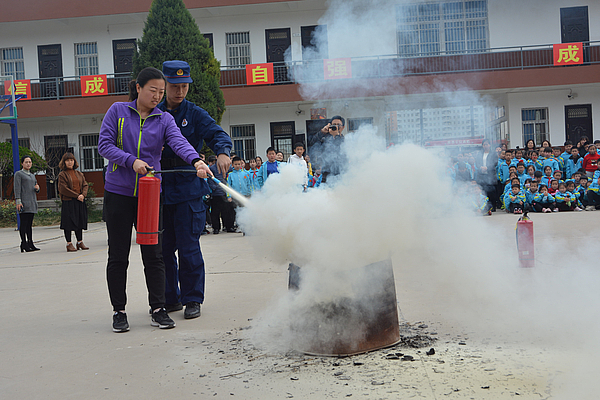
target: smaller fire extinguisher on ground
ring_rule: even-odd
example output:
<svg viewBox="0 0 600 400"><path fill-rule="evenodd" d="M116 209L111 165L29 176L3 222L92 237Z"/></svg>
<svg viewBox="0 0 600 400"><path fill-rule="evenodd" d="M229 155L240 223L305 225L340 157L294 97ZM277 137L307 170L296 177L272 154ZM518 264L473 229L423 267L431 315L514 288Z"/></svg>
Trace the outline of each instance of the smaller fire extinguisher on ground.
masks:
<svg viewBox="0 0 600 400"><path fill-rule="evenodd" d="M517 221L516 232L516 236L518 255L521 267L524 268L533 268L535 265L533 222L529 218L526 211L521 218Z"/></svg>

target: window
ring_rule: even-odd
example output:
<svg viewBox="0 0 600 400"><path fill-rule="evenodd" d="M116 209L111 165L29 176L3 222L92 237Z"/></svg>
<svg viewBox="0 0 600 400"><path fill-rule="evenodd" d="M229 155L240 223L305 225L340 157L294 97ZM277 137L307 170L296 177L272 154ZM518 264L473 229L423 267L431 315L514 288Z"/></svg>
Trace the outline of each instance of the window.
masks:
<svg viewBox="0 0 600 400"><path fill-rule="evenodd" d="M463 0L450 2L400 5L396 8L398 52L402 56L421 56L439 54L451 54L480 51L488 47L488 31L487 0Z"/></svg>
<svg viewBox="0 0 600 400"><path fill-rule="evenodd" d="M497 106L489 109L488 122L486 137L492 140L492 142L503 142L509 144L508 123L506 116L505 106Z"/></svg>
<svg viewBox="0 0 600 400"><path fill-rule="evenodd" d="M23 54L23 50L20 46L19 48L10 48L0 49L0 75L5 76L11 75L15 80L21 79L25 79L24 66Z"/></svg>
<svg viewBox="0 0 600 400"><path fill-rule="evenodd" d="M230 66L243 66L251 63L250 48L250 43L249 32L240 32L236 33L226 33L226 44L227 64Z"/></svg>
<svg viewBox="0 0 600 400"><path fill-rule="evenodd" d="M91 42L87 43L75 43L75 66L77 76L96 75L99 73L98 63L97 44L96 42Z"/></svg>
<svg viewBox="0 0 600 400"><path fill-rule="evenodd" d="M361 126L366 125L371 125L373 124L373 120L372 116L367 118L349 118L348 121L348 131L351 132L357 131Z"/></svg>
<svg viewBox="0 0 600 400"><path fill-rule="evenodd" d="M537 108L533 109L522 109L523 139L523 143L525 143L532 138L537 143L541 143L545 140L548 140L548 108Z"/></svg>
<svg viewBox="0 0 600 400"><path fill-rule="evenodd" d="M98 154L98 146L99 134L86 134L84 135L80 135L80 162L82 171L97 171L101 170L104 166L104 158Z"/></svg>
<svg viewBox="0 0 600 400"><path fill-rule="evenodd" d="M30 149L30 138L19 138L18 141L18 145L19 147L23 147L29 149ZM10 138L5 140L8 143L12 143L12 139Z"/></svg>
<svg viewBox="0 0 600 400"><path fill-rule="evenodd" d="M230 130L233 141L233 151L241 158L247 160L256 157L255 132L255 125L243 125L231 126Z"/></svg>

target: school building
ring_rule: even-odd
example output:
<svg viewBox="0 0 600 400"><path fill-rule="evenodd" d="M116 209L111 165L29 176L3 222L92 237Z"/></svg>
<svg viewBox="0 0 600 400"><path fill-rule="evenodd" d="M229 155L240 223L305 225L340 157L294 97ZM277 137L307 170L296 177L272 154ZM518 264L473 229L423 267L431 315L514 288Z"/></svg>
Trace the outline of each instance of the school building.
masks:
<svg viewBox="0 0 600 400"><path fill-rule="evenodd" d="M532 138L538 143L548 138L554 146L586 135L593 140L600 112L600 30L589 23L600 18L600 2L583 2L572 0L450 0L444 1L388 0L370 1L346 0L183 0L221 63L221 84L227 107L221 124L234 140L234 150L245 158L263 154L269 145L291 155L293 142L305 141L334 114L347 117L346 132L358 131L362 125L373 125L389 144L410 141L426 146L478 146L484 138L506 142L513 148ZM127 100L126 90L136 39L140 39L152 0L86 2L25 0L3 2L0 17L0 76L12 75L29 98L17 101L19 143L40 153L50 164L39 199L55 197L58 160L66 150L72 151L99 196L103 194L101 169L106 161L97 154L98 133L105 112L113 102ZM0 141L10 141L10 126L0 123Z"/></svg>

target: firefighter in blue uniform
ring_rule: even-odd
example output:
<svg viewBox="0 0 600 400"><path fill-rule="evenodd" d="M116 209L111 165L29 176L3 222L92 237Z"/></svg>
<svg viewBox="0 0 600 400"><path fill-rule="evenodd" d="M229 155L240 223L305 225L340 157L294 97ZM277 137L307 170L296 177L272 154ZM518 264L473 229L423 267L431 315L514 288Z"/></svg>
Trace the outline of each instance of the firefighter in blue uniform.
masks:
<svg viewBox="0 0 600 400"><path fill-rule="evenodd" d="M199 179L196 174L182 172L162 174L163 212L163 234L162 241L163 255L166 268L166 310L170 312L181 310L185 304L184 318L188 319L199 317L201 313L201 305L204 301L205 271L199 240L201 234L205 227L206 215L203 196L209 193L209 187L204 179ZM162 70L167 81L164 101L159 104L158 108L171 114L183 135L199 153L205 141L217 156L217 166L220 171L228 172L231 163L229 156L232 146L231 138L214 120L206 111L185 99L191 82L190 67L186 61L164 61ZM161 161L161 170L186 169L194 169L177 156L169 146L165 144Z"/></svg>

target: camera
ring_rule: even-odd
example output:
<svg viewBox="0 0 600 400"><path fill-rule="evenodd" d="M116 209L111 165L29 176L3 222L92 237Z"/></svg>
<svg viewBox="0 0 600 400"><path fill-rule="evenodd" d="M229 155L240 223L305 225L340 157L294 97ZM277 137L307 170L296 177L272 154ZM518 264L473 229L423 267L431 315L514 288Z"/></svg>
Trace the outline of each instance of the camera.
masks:
<svg viewBox="0 0 600 400"><path fill-rule="evenodd" d="M329 129L333 130L331 131L336 131L337 129L337 125L330 125L330 128Z"/></svg>

